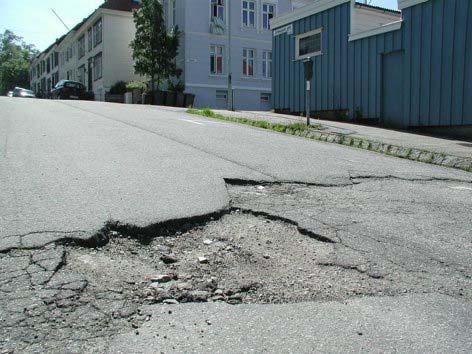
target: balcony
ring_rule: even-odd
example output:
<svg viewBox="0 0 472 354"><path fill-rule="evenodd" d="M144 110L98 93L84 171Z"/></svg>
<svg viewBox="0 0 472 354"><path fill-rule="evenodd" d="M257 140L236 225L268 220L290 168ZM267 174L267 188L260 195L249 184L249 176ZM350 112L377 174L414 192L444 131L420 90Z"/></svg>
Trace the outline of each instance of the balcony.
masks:
<svg viewBox="0 0 472 354"><path fill-rule="evenodd" d="M221 18L217 17L213 17L211 20L210 25L210 33L214 34L221 35L225 34L226 25L225 23Z"/></svg>

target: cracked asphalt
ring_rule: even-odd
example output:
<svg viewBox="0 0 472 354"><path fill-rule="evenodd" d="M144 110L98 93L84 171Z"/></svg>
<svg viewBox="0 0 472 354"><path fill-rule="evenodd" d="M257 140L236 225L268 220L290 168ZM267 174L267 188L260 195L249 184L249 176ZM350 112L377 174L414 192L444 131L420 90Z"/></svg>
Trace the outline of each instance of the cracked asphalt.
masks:
<svg viewBox="0 0 472 354"><path fill-rule="evenodd" d="M165 108L85 102L28 101L0 97L0 352L316 352L472 352L471 260L472 246L472 176L464 172L393 158L368 152L196 117ZM172 279L164 284L151 280L160 274L169 274ZM166 305L161 302L186 302L190 304ZM198 256L206 257L199 265Z"/></svg>

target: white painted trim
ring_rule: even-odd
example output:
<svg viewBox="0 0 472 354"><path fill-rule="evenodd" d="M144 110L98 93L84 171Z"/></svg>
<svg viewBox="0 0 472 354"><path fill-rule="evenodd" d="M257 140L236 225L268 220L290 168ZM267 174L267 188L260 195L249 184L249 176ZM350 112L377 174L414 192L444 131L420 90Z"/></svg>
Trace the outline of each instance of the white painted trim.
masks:
<svg viewBox="0 0 472 354"><path fill-rule="evenodd" d="M242 1L241 2L241 22L240 22L242 30L243 29L250 30L257 29L258 27L257 23L258 21L258 4L256 0L244 0ZM243 1L251 2L254 3L254 26L245 26L243 22L243 14L244 10L243 5ZM247 9L247 11L251 11L252 10ZM248 16L248 20L249 22L249 18Z"/></svg>
<svg viewBox="0 0 472 354"><path fill-rule="evenodd" d="M398 0L398 7L400 10L420 4L431 0Z"/></svg>
<svg viewBox="0 0 472 354"><path fill-rule="evenodd" d="M257 71L256 73L258 63L257 58L257 54L258 52L256 48L251 48L243 47L242 49L242 53L241 62L242 64L245 58L244 55L244 50L249 51L253 51L253 75L245 75L243 74L241 78L249 78L251 79L256 77ZM249 55L246 59L246 64L248 65L249 57ZM247 66L246 70L247 68L248 70L249 66ZM244 71L244 66L243 68L243 73Z"/></svg>
<svg viewBox="0 0 472 354"><path fill-rule="evenodd" d="M352 0L318 0L312 4L304 6L287 14L274 18L271 22L271 29L273 30L279 27L286 25L315 14L337 6Z"/></svg>
<svg viewBox="0 0 472 354"><path fill-rule="evenodd" d="M212 88L215 89L225 89L225 90L229 87L226 85L218 85L204 84L190 83L186 83L185 86L188 87ZM233 89L242 90L257 91L261 91L265 93L272 93L270 88L264 88L245 86L233 86Z"/></svg>
<svg viewBox="0 0 472 354"><path fill-rule="evenodd" d="M211 73L211 61L208 69L209 71L209 76L212 77L226 77L226 58L227 54L228 55L226 46L225 45L217 44L213 44L211 42L208 48L209 50L208 55L211 56L211 47L215 47L215 53L216 57L214 58L217 58L218 54L217 55L218 49L218 48L222 48L222 72L221 74L215 73L216 74ZM215 69L217 66L217 62L215 62Z"/></svg>
<svg viewBox="0 0 472 354"><path fill-rule="evenodd" d="M295 51L295 56L296 60L300 60L312 57L318 56L322 54L323 47L323 43L322 36L323 28L321 27L314 30L304 33L300 34L296 36L295 47L296 53ZM302 39L316 34L320 34L320 51L316 52L309 53L304 55L299 56L299 43L300 39Z"/></svg>
<svg viewBox="0 0 472 354"><path fill-rule="evenodd" d="M190 32L186 32L186 35L193 35L198 36L207 37L212 41L216 41L221 40L222 43L227 43L227 35L223 36L204 32L194 32L188 31ZM231 39L234 40L234 39L241 40L248 42L256 42L263 43L271 45L273 41L269 40L263 40L255 38L232 35L231 34Z"/></svg>
<svg viewBox="0 0 472 354"><path fill-rule="evenodd" d="M264 28L263 17L264 13L263 9L263 5L269 5L274 6L274 19L277 15L278 11L278 4L276 1L272 0L262 0L260 4L261 8L260 9L260 30L264 32L269 32L271 31L270 22L268 23L269 27L268 29Z"/></svg>
<svg viewBox="0 0 472 354"><path fill-rule="evenodd" d="M362 32L351 35L349 35L349 41L352 41L376 35L393 31L398 30L401 28L402 24L402 20L394 22Z"/></svg>

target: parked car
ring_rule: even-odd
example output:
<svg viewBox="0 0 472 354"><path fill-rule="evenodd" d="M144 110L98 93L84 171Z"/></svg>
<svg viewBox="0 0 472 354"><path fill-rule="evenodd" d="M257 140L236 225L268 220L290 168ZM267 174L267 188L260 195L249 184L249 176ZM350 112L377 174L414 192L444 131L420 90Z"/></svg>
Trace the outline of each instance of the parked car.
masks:
<svg viewBox="0 0 472 354"><path fill-rule="evenodd" d="M34 92L30 90L18 87L15 87L14 91L13 89L12 97L31 98L36 98L36 96Z"/></svg>
<svg viewBox="0 0 472 354"><path fill-rule="evenodd" d="M51 91L51 95L53 99L64 99L87 100L93 100L95 95L91 92L87 92L83 84L75 81L67 80L60 80L56 85Z"/></svg>
<svg viewBox="0 0 472 354"><path fill-rule="evenodd" d="M8 91L7 96L8 97L13 97L13 91Z"/></svg>

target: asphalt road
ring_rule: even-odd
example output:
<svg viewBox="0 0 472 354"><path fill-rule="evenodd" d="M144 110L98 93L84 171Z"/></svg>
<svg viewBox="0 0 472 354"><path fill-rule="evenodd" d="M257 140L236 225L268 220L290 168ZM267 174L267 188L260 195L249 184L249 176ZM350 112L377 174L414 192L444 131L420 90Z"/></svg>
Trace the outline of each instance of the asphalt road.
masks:
<svg viewBox="0 0 472 354"><path fill-rule="evenodd" d="M472 308L456 300L440 295L411 295L396 297L354 299L345 302L307 303L276 305L243 305L239 306L202 304L191 304L174 307L166 306L152 309L155 320L147 323L141 328L139 337L134 333L116 336L109 349L109 353L154 353L158 350L167 353L177 352L188 353L368 353L467 353L472 349L470 331L464 330L472 328Z"/></svg>
<svg viewBox="0 0 472 354"><path fill-rule="evenodd" d="M472 175L460 171L402 160L352 148L294 137L189 115L166 108L87 102L28 100L0 98L0 253L13 249L36 248L67 237L89 238L109 220L143 226L167 220L208 214L228 207L230 199L224 179L311 184L321 186L352 186L359 178L370 179L394 178L409 181L442 181L459 193L457 198L443 190L451 206L456 201L467 208L472 192ZM202 348L200 335L159 347L166 351L217 351L278 351L289 352L317 350L331 352L338 347L340 352L356 351L442 351L444 347L459 352L472 351L470 318L471 304L465 300L430 294L427 301L420 296L385 299L370 297L355 301L355 306L340 320L330 314L341 306L337 303L257 307L251 305L227 312L226 326L212 326L211 336L206 338L208 346ZM462 265L469 252L471 220L455 219L454 233L460 233L462 241L469 240L461 251L448 250L447 255ZM153 341L151 334L137 344L119 336L106 346L112 353L125 346L127 352L140 350L134 345L150 347ZM352 341L352 331L365 321L355 313L370 313L369 337L362 337L362 343ZM183 306L178 308L174 324L193 320L194 307ZM251 340L244 340L244 323L254 321L254 317L247 318L248 311L258 313L256 324L246 329L254 336ZM201 308L216 316L228 310L213 303ZM404 188L401 183L388 192L392 194L416 193L414 188ZM284 323L270 331L258 332L276 319ZM281 330L285 325L292 340L280 341ZM391 303L397 313L386 315L381 310ZM311 328L315 333L317 325L324 327L322 332L308 340ZM395 230L395 222L385 219L384 229ZM334 343L327 331L330 327L338 340ZM369 204L369 198L377 198L375 193L361 201ZM429 302L434 305L434 317L430 312ZM393 333L393 338L386 336L385 331ZM149 326L163 326L158 321ZM379 320L385 326L374 326ZM403 326L407 331L394 331ZM257 339L264 337L264 344Z"/></svg>

